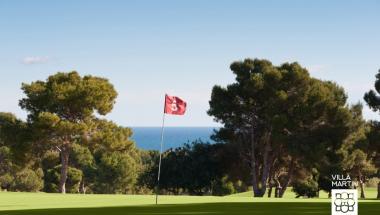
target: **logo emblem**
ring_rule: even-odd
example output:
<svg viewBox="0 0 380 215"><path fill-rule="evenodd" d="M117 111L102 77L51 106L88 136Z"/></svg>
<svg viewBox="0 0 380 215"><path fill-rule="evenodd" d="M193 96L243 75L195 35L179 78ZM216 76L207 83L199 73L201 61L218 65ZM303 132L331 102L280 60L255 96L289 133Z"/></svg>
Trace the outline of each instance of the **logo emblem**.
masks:
<svg viewBox="0 0 380 215"><path fill-rule="evenodd" d="M175 112L176 110L177 112L178 108L176 99L174 99L171 105L171 110Z"/></svg>
<svg viewBox="0 0 380 215"><path fill-rule="evenodd" d="M358 215L358 197L357 190L355 189L333 189L332 191L332 195L331 214L334 215Z"/></svg>

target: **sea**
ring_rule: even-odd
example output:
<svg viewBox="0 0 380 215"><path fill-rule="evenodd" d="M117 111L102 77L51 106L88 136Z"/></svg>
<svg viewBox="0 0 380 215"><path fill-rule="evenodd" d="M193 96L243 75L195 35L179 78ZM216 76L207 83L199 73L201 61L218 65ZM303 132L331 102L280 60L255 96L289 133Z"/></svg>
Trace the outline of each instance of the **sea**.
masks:
<svg viewBox="0 0 380 215"><path fill-rule="evenodd" d="M164 143L163 147L165 151L170 148L176 148L182 146L186 143L190 143L196 140L200 140L206 142L213 143L210 137L214 132L215 129L219 129L216 127L164 127ZM133 133L132 138L135 142L138 147L147 150L160 150L161 131L161 127L132 127Z"/></svg>

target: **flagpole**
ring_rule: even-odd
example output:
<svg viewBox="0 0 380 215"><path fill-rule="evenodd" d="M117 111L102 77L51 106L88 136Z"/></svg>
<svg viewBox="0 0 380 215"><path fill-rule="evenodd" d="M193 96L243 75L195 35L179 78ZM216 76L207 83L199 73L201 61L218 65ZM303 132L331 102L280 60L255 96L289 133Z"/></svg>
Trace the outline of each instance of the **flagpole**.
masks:
<svg viewBox="0 0 380 215"><path fill-rule="evenodd" d="M161 136L160 151L159 162L158 175L157 179L156 196L156 206L158 203L158 198L160 182L161 166L162 158L163 148L164 132L165 118L165 114L166 98L166 94L165 97L164 108L162 120Z"/></svg>

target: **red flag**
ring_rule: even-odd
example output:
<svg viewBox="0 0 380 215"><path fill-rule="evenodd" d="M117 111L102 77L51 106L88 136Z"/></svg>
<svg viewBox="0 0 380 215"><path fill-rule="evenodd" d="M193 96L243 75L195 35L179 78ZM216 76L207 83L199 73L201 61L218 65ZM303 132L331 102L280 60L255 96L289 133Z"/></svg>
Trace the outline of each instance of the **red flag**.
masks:
<svg viewBox="0 0 380 215"><path fill-rule="evenodd" d="M186 110L186 102L179 98L180 97L165 95L165 104L164 113L168 114L179 115L184 115L184 114Z"/></svg>

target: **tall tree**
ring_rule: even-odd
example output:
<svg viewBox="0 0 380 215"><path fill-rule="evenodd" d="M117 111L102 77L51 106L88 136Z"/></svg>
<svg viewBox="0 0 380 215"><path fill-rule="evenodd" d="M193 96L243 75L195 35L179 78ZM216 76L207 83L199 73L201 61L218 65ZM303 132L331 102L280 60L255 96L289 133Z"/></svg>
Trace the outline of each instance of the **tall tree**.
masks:
<svg viewBox="0 0 380 215"><path fill-rule="evenodd" d="M377 169L376 177L380 178L380 122L376 121L372 121L370 124L370 130L367 136L369 144L369 151L368 155L370 155L372 159L373 163ZM377 187L377 199L380 199L380 182L379 180Z"/></svg>
<svg viewBox="0 0 380 215"><path fill-rule="evenodd" d="M30 84L22 84L22 89L26 97L20 100L20 104L21 108L29 112L28 121L36 130L36 146L42 149L51 149L55 147L60 151L61 163L59 190L62 194L66 192L65 186L67 178L69 163L69 156L74 143L80 142L81 138L88 138L91 134L92 122L95 117L95 112L101 115L105 115L112 110L117 94L113 86L109 83L107 79L91 76L87 76L81 77L77 72L64 73L60 72L54 75L48 77L47 81L37 81Z"/></svg>
<svg viewBox="0 0 380 215"><path fill-rule="evenodd" d="M278 181L278 196L282 196L290 183L294 172L298 169L304 168L307 160L320 159L319 155L323 155L329 151L333 154L338 148L348 131L347 126L342 122L349 117L349 112L346 107L346 96L342 88L333 83L321 81L310 77L309 73L297 63L286 63L280 66L275 66L266 60L246 60L232 63L230 68L236 76L236 82L225 87L215 86L212 91L209 113L214 119L224 125L215 136L216 140L235 145L239 150L242 160L246 161L250 169L252 187L253 185L254 196L261 197L265 194L269 177ZM311 165L306 166L311 169Z"/></svg>
<svg viewBox="0 0 380 215"><path fill-rule="evenodd" d="M376 172L376 170L373 164L369 151L369 146L368 135L370 127L365 121L362 116L362 105L359 103L351 107L353 118L350 122L352 130L339 151L339 153L343 156L342 165L343 169L353 178L354 178L358 181L360 190L360 197L365 199L365 194L364 185L368 178Z"/></svg>
<svg viewBox="0 0 380 215"><path fill-rule="evenodd" d="M371 131L369 137L370 144L370 148L372 152L371 154L375 164L378 169L378 176L380 176L380 142L378 138L379 136L380 138L380 130L379 121L375 121L377 122L372 122ZM379 70L375 77L376 77L375 84L374 83L375 90L371 90L366 93L365 92L364 99L367 104L372 110L376 112L380 112L380 70ZM380 181L378 184L378 191L377 198L380 199Z"/></svg>

